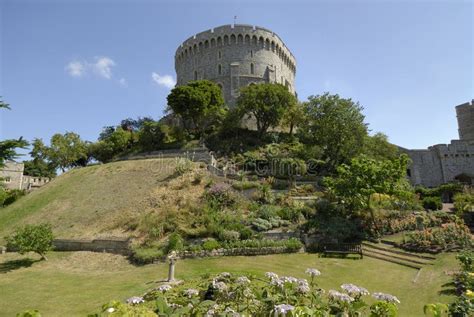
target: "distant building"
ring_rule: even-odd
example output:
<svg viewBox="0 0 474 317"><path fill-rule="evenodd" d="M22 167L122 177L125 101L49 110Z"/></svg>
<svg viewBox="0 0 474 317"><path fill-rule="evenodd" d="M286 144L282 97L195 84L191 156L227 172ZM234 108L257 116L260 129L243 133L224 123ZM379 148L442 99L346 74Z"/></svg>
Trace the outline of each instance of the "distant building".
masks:
<svg viewBox="0 0 474 317"><path fill-rule="evenodd" d="M474 99L473 101L457 106L456 108L459 130L459 140L452 140L450 144L440 144L431 146L427 149L418 150L400 149L409 155L412 161L407 172L410 180L413 185L422 185L428 187L435 187L445 183L456 181L474 186Z"/></svg>
<svg viewBox="0 0 474 317"><path fill-rule="evenodd" d="M11 161L7 161L3 169L0 169L0 176L1 182L4 187L8 189L14 189L33 190L42 186L49 182L51 178L43 177L36 177L32 176L24 175L24 164Z"/></svg>

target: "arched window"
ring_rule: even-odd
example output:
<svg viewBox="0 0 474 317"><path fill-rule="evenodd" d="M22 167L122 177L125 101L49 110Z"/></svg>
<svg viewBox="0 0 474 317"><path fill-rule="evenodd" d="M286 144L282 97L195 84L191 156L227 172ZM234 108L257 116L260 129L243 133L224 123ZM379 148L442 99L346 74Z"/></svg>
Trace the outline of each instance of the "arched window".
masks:
<svg viewBox="0 0 474 317"><path fill-rule="evenodd" d="M236 37L233 33L230 38L231 45L232 44L236 44Z"/></svg>
<svg viewBox="0 0 474 317"><path fill-rule="evenodd" d="M271 45L272 52L275 52L275 41L274 43L272 40Z"/></svg>
<svg viewBox="0 0 474 317"><path fill-rule="evenodd" d="M250 50L250 57L253 58L253 50Z"/></svg>
<svg viewBox="0 0 474 317"><path fill-rule="evenodd" d="M250 36L247 34L245 37L245 44L250 45Z"/></svg>
<svg viewBox="0 0 474 317"><path fill-rule="evenodd" d="M205 49L208 49L209 47L209 42L207 39L204 44Z"/></svg>
<svg viewBox="0 0 474 317"><path fill-rule="evenodd" d="M256 36L254 36L256 35L252 36L252 43L253 45L257 45L258 40Z"/></svg>
<svg viewBox="0 0 474 317"><path fill-rule="evenodd" d="M222 75L222 67L220 63L218 66L218 75Z"/></svg>
<svg viewBox="0 0 474 317"><path fill-rule="evenodd" d="M250 65L250 74L254 75L253 74L255 73L254 69L254 65L252 62Z"/></svg>
<svg viewBox="0 0 474 317"><path fill-rule="evenodd" d="M239 34L238 37L238 42L239 44L243 44L243 38L242 34Z"/></svg>
<svg viewBox="0 0 474 317"><path fill-rule="evenodd" d="M259 45L262 49L264 46L264 39L265 38L261 37L259 39Z"/></svg>
<svg viewBox="0 0 474 317"><path fill-rule="evenodd" d="M218 59L221 59L222 58L222 54L220 50L218 52Z"/></svg>
<svg viewBox="0 0 474 317"><path fill-rule="evenodd" d="M193 46L193 50L195 54L199 51L197 51L197 46L195 43Z"/></svg>
<svg viewBox="0 0 474 317"><path fill-rule="evenodd" d="M228 45L229 43L229 39L228 35L225 35L224 38L224 45Z"/></svg>
<svg viewBox="0 0 474 317"><path fill-rule="evenodd" d="M222 45L222 38L219 36L217 39L217 44L218 46Z"/></svg>
<svg viewBox="0 0 474 317"><path fill-rule="evenodd" d="M203 43L201 42L199 42L199 51L202 52L203 48Z"/></svg>
<svg viewBox="0 0 474 317"><path fill-rule="evenodd" d="M216 44L216 40L213 38L212 37L210 44L211 42L211 47L214 47Z"/></svg>
<svg viewBox="0 0 474 317"><path fill-rule="evenodd" d="M198 75L197 71L194 71L194 80L198 80Z"/></svg>
<svg viewBox="0 0 474 317"><path fill-rule="evenodd" d="M265 42L265 47L268 51L270 48L270 42L268 38L267 38Z"/></svg>

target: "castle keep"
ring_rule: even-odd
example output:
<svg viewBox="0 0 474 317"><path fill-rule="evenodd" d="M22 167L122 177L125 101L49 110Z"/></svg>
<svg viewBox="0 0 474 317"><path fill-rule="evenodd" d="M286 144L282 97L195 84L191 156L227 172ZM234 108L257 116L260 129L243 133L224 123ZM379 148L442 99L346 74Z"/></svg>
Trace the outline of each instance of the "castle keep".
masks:
<svg viewBox="0 0 474 317"><path fill-rule="evenodd" d="M216 82L222 89L224 99L229 106L233 106L239 94L240 88L253 83L279 83L285 86L295 95L294 83L296 70L296 61L293 55L276 33L264 28L250 25L237 24L217 27L194 35L182 43L177 50L175 56L175 67L177 75L177 85L183 85L190 81L206 79Z"/></svg>
<svg viewBox="0 0 474 317"><path fill-rule="evenodd" d="M452 140L450 144L441 144L435 145L423 150L413 150L401 149L410 156L412 163L408 171L408 175L412 184L417 185L423 185L429 187L435 187L447 182L458 181L468 184L474 184L474 100L469 103L465 103L456 107L460 140Z"/></svg>

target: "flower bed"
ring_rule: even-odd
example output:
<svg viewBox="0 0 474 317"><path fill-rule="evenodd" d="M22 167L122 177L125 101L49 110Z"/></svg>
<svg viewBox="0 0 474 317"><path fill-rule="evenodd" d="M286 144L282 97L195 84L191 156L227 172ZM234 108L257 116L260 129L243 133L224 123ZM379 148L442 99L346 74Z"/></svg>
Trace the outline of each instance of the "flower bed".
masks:
<svg viewBox="0 0 474 317"><path fill-rule="evenodd" d="M342 284L339 290L332 290L326 291L318 287L317 278L321 273L316 269L307 269L308 279L300 279L290 276L279 276L272 272L267 272L265 280L251 276L236 276L225 272L211 278L205 278L195 281L188 281L177 285L163 284L149 291L145 295L132 297L125 302L113 301L103 306L102 312L93 316L230 316L234 317L243 316L348 316L396 316L400 302L396 296L379 292L370 293L366 288L351 284ZM366 302L370 294L376 301L371 306Z"/></svg>

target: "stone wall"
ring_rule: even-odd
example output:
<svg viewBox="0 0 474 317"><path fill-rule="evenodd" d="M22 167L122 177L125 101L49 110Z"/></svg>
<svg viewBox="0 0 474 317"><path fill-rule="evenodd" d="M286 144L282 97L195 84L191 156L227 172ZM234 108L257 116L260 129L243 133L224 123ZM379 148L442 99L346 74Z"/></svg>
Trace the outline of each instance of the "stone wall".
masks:
<svg viewBox="0 0 474 317"><path fill-rule="evenodd" d="M239 89L252 83L270 82L284 84L292 93L296 93L294 84L296 69L296 60L290 51L279 37L273 32L267 29L255 26L238 24L221 26L194 35L182 43L177 50L175 56L175 67L177 75L177 85L183 85L190 81L205 79L215 81L222 89L225 101L228 105L233 106L239 94Z"/></svg>
<svg viewBox="0 0 474 317"><path fill-rule="evenodd" d="M410 157L412 162L408 170L408 177L413 185L421 185L429 187L435 187L445 183L451 182L456 180L474 184L474 142L454 140L449 144L440 144L432 146L425 150L409 150L403 149Z"/></svg>
<svg viewBox="0 0 474 317"><path fill-rule="evenodd" d="M117 254L130 255L129 243L129 239L97 239L93 240L71 239L55 239L53 242L55 252L56 251L83 251L104 252Z"/></svg>
<svg viewBox="0 0 474 317"><path fill-rule="evenodd" d="M23 189L23 179L24 163L18 163L11 161L6 161L4 168L0 170L0 176L2 184L8 189Z"/></svg>

